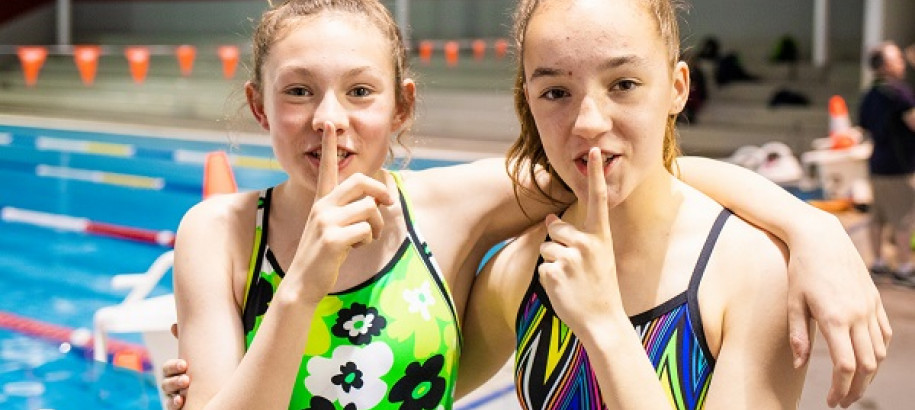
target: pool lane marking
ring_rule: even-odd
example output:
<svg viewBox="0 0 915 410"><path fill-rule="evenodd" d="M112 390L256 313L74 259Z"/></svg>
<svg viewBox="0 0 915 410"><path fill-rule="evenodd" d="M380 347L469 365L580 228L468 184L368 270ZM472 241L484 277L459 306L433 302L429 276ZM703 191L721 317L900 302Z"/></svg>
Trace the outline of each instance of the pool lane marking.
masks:
<svg viewBox="0 0 915 410"><path fill-rule="evenodd" d="M35 172L37 176L44 177L52 177L56 178L77 180L89 182L155 190L161 190L165 187L165 182L163 178L142 176L74 168L53 166L44 164L37 164Z"/></svg>

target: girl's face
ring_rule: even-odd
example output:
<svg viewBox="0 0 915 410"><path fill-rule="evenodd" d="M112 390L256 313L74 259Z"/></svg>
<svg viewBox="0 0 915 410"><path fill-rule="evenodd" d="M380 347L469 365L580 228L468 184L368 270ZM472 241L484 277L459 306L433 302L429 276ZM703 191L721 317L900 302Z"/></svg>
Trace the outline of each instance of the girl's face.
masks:
<svg viewBox="0 0 915 410"><path fill-rule="evenodd" d="M276 157L291 179L315 190L321 156L322 136L325 123L329 121L335 125L337 137L337 158L340 181L357 172L375 177L384 163L389 150L390 136L403 125L407 110L398 110L395 101L395 86L402 86L410 101L415 90L411 81L395 85L391 46L381 31L373 25L361 22L354 16L333 12L325 12L292 23L281 38L273 44L262 68L262 93L249 84L246 91L252 110L262 127L270 132Z"/></svg>
<svg viewBox="0 0 915 410"><path fill-rule="evenodd" d="M542 3L531 18L525 36L523 47L523 61L525 76L525 94L551 166L581 199L587 198L587 155L590 147L599 147L604 155L604 171L611 206L619 204L650 174L666 171L661 157L667 119L681 110L688 94L688 69L684 63L678 63L672 71L666 45L660 37L657 20L636 0L555 0Z"/></svg>

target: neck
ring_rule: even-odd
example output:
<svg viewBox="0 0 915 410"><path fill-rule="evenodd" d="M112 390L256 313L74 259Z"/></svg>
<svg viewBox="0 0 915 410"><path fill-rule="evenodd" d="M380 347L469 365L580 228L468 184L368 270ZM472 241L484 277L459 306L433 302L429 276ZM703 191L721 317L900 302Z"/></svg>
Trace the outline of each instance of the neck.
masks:
<svg viewBox="0 0 915 410"><path fill-rule="evenodd" d="M678 190L676 179L662 166L650 174L623 201L609 210L609 222L614 239L614 250L618 259L637 254L643 257L648 250L669 237L679 212L680 205L684 199L683 193ZM579 200L570 209L570 220L583 222L585 215L585 202Z"/></svg>

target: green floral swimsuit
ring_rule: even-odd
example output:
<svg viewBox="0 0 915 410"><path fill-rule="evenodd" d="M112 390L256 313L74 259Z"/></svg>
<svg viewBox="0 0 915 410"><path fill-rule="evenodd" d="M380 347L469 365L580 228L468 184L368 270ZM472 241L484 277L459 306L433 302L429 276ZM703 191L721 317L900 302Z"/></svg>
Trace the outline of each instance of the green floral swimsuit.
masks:
<svg viewBox="0 0 915 410"><path fill-rule="evenodd" d="M396 253L382 270L361 284L342 292L329 294L319 304L302 354L301 363L289 407L296 410L313 409L451 409L461 341L453 302L448 288L430 251L415 229L410 213L410 204L398 175L392 172L396 181L409 234ZM248 348L251 344L276 289L284 275L266 241L272 188L263 191L258 205L255 244L250 263L243 310L243 323Z"/></svg>

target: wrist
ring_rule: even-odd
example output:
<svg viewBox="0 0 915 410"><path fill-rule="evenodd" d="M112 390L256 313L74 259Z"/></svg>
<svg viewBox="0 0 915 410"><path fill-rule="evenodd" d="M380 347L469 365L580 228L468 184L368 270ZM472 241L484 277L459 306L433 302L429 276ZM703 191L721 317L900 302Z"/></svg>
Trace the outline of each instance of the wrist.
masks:
<svg viewBox="0 0 915 410"><path fill-rule="evenodd" d="M629 318L624 315L607 314L595 318L584 323L580 332L575 332L578 337L586 347L595 346L600 346L603 348L613 349L617 344L621 343L628 337L634 335L633 327Z"/></svg>
<svg viewBox="0 0 915 410"><path fill-rule="evenodd" d="M815 246L823 241L824 235L831 235L826 237L831 237L838 232L845 234L844 228L836 216L832 214L813 207L807 207L806 212L800 214L796 214L795 221L786 224L784 234L781 238L790 249L800 249L804 246Z"/></svg>

